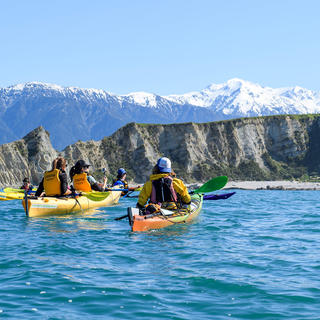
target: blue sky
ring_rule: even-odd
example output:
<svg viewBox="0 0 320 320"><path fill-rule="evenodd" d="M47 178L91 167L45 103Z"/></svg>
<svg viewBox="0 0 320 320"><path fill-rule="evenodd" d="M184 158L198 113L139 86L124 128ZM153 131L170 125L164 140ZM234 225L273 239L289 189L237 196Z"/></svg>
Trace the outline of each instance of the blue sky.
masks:
<svg viewBox="0 0 320 320"><path fill-rule="evenodd" d="M297 85L314 90L320 90L320 21L319 17L320 1L299 1L279 0L275 1L241 0L216 1L212 0L164 0L158 1L146 0L84 1L80 0L50 1L1 1L0 8L0 87L31 81L38 81L87 88L97 88L120 94L124 94L135 91L153 92L162 95L200 90L212 83L221 83L233 78L240 78L266 86L280 87Z"/></svg>

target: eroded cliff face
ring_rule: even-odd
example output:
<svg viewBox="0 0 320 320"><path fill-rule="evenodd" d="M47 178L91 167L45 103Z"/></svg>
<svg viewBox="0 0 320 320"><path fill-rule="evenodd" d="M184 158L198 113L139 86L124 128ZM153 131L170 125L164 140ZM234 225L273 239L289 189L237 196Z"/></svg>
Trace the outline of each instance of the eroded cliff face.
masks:
<svg viewBox="0 0 320 320"><path fill-rule="evenodd" d="M169 157L177 174L188 182L203 181L217 175L228 175L230 179L253 180L291 179L300 177L305 174L320 175L320 168L318 160L320 153L320 115L307 115L305 116L276 116L257 118L248 118L199 124L193 123L162 125L150 125L131 123L120 129L111 136L98 141L78 142L65 148L60 154L68 160L69 167L79 159L85 159L92 164L92 171L99 177L100 168L105 167L110 176L114 175L119 167L124 167L128 172L128 178L137 182L143 182L149 175L158 158L162 156ZM52 160L59 154L52 147L48 133L41 126L20 140L0 146L0 185L19 185L25 176L30 176L35 184L39 183L44 171L50 169Z"/></svg>
<svg viewBox="0 0 320 320"><path fill-rule="evenodd" d="M33 183L38 184L42 178L43 172L51 166L52 161L57 155L57 153L51 145L49 134L43 127L39 127L31 132L22 139L11 143L5 144L0 146L0 186L16 186L21 185L24 177L30 177Z"/></svg>

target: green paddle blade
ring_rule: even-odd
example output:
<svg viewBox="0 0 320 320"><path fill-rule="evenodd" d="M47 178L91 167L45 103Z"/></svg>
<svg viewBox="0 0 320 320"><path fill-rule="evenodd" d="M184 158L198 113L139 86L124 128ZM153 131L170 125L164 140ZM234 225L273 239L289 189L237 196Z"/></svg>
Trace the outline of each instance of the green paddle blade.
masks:
<svg viewBox="0 0 320 320"><path fill-rule="evenodd" d="M82 193L82 196L84 196L93 201L101 201L108 197L110 195L110 191L106 191L108 192L94 192Z"/></svg>
<svg viewBox="0 0 320 320"><path fill-rule="evenodd" d="M208 181L199 188L195 190L194 189L194 193L206 193L218 190L224 187L226 184L228 180L228 177L226 176L219 176Z"/></svg>

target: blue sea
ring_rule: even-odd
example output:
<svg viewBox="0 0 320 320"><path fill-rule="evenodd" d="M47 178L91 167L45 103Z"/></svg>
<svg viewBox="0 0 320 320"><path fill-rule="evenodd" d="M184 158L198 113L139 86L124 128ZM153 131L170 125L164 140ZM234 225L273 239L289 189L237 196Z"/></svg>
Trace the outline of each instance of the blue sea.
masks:
<svg viewBox="0 0 320 320"><path fill-rule="evenodd" d="M229 199L205 202L199 218L192 224L175 225L166 229L144 233L131 233L127 220L117 221L113 219L126 213L126 207L135 205L136 199L123 198L117 206L86 213L66 216L41 218L26 218L20 201L0 201L0 247L1 251L0 270L0 319L215 319L320 319L320 191L254 191L236 190L236 194Z"/></svg>

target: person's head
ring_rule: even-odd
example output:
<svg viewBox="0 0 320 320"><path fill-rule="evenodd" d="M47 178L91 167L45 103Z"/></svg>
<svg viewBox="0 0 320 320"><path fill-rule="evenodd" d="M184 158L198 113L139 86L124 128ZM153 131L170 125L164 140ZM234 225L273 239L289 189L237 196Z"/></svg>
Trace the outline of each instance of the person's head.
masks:
<svg viewBox="0 0 320 320"><path fill-rule="evenodd" d="M88 172L89 170L90 164L83 160L78 160L76 164L75 163L75 168L76 166L77 171L82 172Z"/></svg>
<svg viewBox="0 0 320 320"><path fill-rule="evenodd" d="M126 176L126 170L123 168L119 168L117 172L117 179L124 179Z"/></svg>
<svg viewBox="0 0 320 320"><path fill-rule="evenodd" d="M63 157L57 157L57 158L53 160L52 166L52 170L56 169L61 170L65 170L67 166L66 161Z"/></svg>
<svg viewBox="0 0 320 320"><path fill-rule="evenodd" d="M74 166L73 165L69 173L71 180L75 174L79 174L85 172L87 173L89 169L90 164L87 163L83 160L78 160Z"/></svg>
<svg viewBox="0 0 320 320"><path fill-rule="evenodd" d="M171 163L170 159L166 158L167 157L163 157L159 159L158 159L157 163L157 167L158 167L160 173L171 173Z"/></svg>
<svg viewBox="0 0 320 320"><path fill-rule="evenodd" d="M28 178L24 178L23 180L23 184L26 185L30 184L30 182Z"/></svg>

